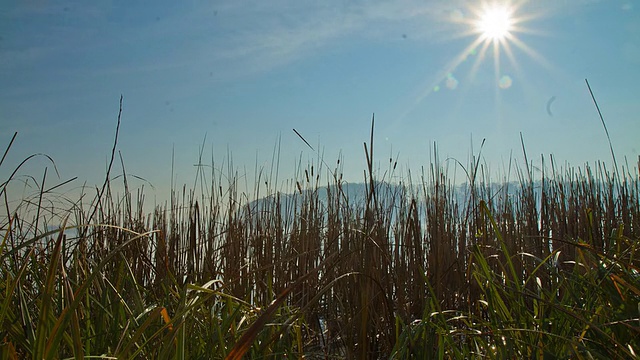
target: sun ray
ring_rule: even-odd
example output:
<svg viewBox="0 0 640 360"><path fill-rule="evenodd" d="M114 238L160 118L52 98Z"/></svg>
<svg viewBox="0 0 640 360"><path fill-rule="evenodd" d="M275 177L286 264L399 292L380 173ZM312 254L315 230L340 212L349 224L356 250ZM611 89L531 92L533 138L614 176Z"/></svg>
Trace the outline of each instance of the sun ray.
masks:
<svg viewBox="0 0 640 360"><path fill-rule="evenodd" d="M468 30L464 33L476 36L474 43L481 42L479 55L471 70L472 78L479 69L480 63L484 61L488 53L493 57L493 63L494 81L496 81L496 91L509 88L513 81L508 75L504 73L502 57L506 57L508 64L518 71L519 67L513 49L518 49L547 68L552 69L552 67L545 58L518 38L518 34L528 33L540 33L527 27L526 23L542 16L540 13L521 11L525 14L519 14L526 2L515 2L507 0L495 0L491 2L483 1L480 5L469 8L473 17L463 22L468 25ZM492 48L490 53L488 51L488 47Z"/></svg>
<svg viewBox="0 0 640 360"><path fill-rule="evenodd" d="M416 98L415 105L419 103L431 93L432 93L434 88L446 78L447 74L452 73L458 66L464 62L475 49L483 43L481 39L476 39L470 44L451 61L444 67L444 70L439 72L432 81L428 83L428 84L418 97ZM410 109L404 114L399 118L402 118L412 109Z"/></svg>
<svg viewBox="0 0 640 360"><path fill-rule="evenodd" d="M519 66L517 62L511 46L512 42L508 41L504 43L503 47L504 53L508 60L509 60L509 64L515 68L513 69L519 70Z"/></svg>
<svg viewBox="0 0 640 360"><path fill-rule="evenodd" d="M484 41L480 38L477 39L481 41L481 49L478 53L478 55L474 62L474 63L470 71L470 78L471 80L475 79L475 75L485 58L490 45L490 42Z"/></svg>
<svg viewBox="0 0 640 360"><path fill-rule="evenodd" d="M527 45L521 40L515 37L510 41L521 50L523 51L530 57L545 67L550 70L555 70L555 67L545 58L543 56Z"/></svg>
<svg viewBox="0 0 640 360"><path fill-rule="evenodd" d="M500 93L519 83L524 77L517 60L515 51L519 50L527 56L551 71L556 70L544 57L529 46L518 36L522 34L547 35L544 31L531 29L527 24L546 15L541 12L527 9L529 1L521 0L481 0L479 4L469 6L466 10L460 9L455 9L457 15L451 18L451 22L460 26L459 31L450 35L452 39L474 37L471 42L439 71L431 81L426 82L417 95L413 105L409 106L397 120L404 118L427 97L445 88L464 92L466 88L476 83L476 76L487 59L492 57L493 84L496 94L496 101L500 101ZM459 83L459 86L451 87L446 86L451 80L458 69L469 57L474 57L465 81ZM505 64L508 64L510 70L506 71Z"/></svg>

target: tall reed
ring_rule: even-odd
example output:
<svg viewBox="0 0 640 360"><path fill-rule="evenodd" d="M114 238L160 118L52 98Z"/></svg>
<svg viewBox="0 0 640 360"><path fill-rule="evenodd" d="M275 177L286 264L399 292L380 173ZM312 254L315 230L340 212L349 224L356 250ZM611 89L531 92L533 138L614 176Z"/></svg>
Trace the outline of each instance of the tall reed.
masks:
<svg viewBox="0 0 640 360"><path fill-rule="evenodd" d="M462 358L477 357L500 358L632 358L638 352L640 283L637 254L640 237L640 189L637 166L613 173L602 163L580 167L558 166L553 158L542 157L541 172L534 174L529 165L516 169L517 182L494 183L476 154L465 169L469 180L462 185L452 183L437 156L414 184L411 173L395 175L402 183L383 182L385 176L396 171L394 162L384 172L374 169L373 136L365 151L368 164L361 187L343 182L338 166L330 171L325 163L309 164L285 191L272 191L257 202L238 192L238 177L232 170L224 177L214 172L205 190L173 189L168 203L156 207L151 214L144 213L144 192L130 190L123 175L124 196L113 195L114 180L109 178L87 205L90 189L82 193L79 200L66 199L38 182L38 193L11 208L5 191L12 178L2 184L6 212L2 219L0 320L3 358L126 357L159 358L218 358L303 356L319 358Z"/></svg>

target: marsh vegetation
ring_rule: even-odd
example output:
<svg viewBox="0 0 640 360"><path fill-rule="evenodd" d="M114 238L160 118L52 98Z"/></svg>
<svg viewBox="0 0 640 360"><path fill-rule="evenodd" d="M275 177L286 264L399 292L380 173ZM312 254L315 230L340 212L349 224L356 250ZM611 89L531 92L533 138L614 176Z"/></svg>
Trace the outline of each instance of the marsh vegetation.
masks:
<svg viewBox="0 0 640 360"><path fill-rule="evenodd" d="M373 145L366 146L365 195L354 201L340 175L340 165L309 164L287 189L267 191L256 184L255 195L270 199L259 203L238 192L236 175L213 173L204 190L173 188L168 202L145 214L143 192L129 189L126 176L106 179L104 186L86 190L79 198L62 202L57 186L33 179L35 194L9 206L6 192L14 174L1 183L5 212L2 218L0 304L2 358L234 358L453 358L635 358L640 348L640 277L637 260L640 235L640 188L637 163L609 169L602 163L580 167L558 166L552 157L542 157L542 166L534 172L524 152L524 165L511 169L513 181L493 182L478 154L463 168L468 180L462 185L452 183L437 156L418 174L395 174L396 184L386 181L396 169L392 160L385 171L374 169ZM126 191L118 197L111 189L117 180Z"/></svg>

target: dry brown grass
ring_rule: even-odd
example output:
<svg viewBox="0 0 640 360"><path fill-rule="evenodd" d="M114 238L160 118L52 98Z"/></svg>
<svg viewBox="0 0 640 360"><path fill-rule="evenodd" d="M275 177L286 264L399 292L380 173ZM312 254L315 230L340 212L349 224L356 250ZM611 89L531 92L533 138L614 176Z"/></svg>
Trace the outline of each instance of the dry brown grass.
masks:
<svg viewBox="0 0 640 360"><path fill-rule="evenodd" d="M529 295L548 293L561 298L573 296L578 304L582 297L565 293L571 288L557 283L558 273L570 280L574 273L593 274L607 264L618 266L604 275L614 285L609 291L632 303L639 297L637 280L630 276L638 271L636 252L640 235L640 190L636 167L611 172L603 165L559 168L551 157L536 178L528 167L517 170L518 183L490 183L482 165L475 158L466 170L470 180L463 186L453 186L436 160L415 184L407 173L404 185L377 181L372 151L368 152L365 174L366 200L354 201L338 171L327 172L329 181L323 183L317 169L309 165L288 196L278 192L267 194L270 201L250 202L236 190L236 176L225 185L213 180L205 196L184 188L172 191L170 202L148 214L143 213L143 194L127 192L122 199L112 196L109 180L87 209L78 202L69 210L42 211L41 202L22 203L21 212L6 212L2 225L3 329L4 349L25 356L34 352L35 331L47 333L69 308L75 315L69 324L77 324L65 335L76 343L61 341L60 353L70 355L83 346L86 354L171 356L182 349L182 354L228 353L251 323L259 320L263 325L248 340L263 336L252 354L276 352L370 358L389 356L412 325L440 317L453 327L457 320L442 317L450 312L475 320L454 327L458 329L486 329L489 324L487 284L499 284L521 296L523 309L538 309L541 299ZM45 233L44 226L70 214L79 236L62 235L59 242L51 241L53 233ZM268 319L256 317L275 300L283 308L269 308ZM83 290L70 300L65 288ZM638 326L628 323L630 335L638 332ZM51 323L39 318L47 308ZM588 324L605 324L594 316ZM59 254L60 262L52 262L51 254ZM447 342L434 344L432 352ZM508 326L527 327L517 322ZM482 271L484 265L493 275Z"/></svg>

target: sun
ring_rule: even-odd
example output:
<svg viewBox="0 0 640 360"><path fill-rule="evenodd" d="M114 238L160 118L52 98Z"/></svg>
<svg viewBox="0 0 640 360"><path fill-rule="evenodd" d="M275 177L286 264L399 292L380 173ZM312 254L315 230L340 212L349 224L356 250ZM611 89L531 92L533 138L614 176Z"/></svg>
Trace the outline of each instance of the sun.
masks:
<svg viewBox="0 0 640 360"><path fill-rule="evenodd" d="M452 91L476 85L486 87L486 83L494 87L497 106L501 100L500 93L516 86L523 87L526 76L517 60L517 56L526 56L551 71L554 67L544 57L526 43L526 38L531 35L548 35L547 31L536 27L536 20L545 18L550 14L533 0L475 0L468 1L466 6L451 8L444 21L456 26L450 28L451 39L471 38L470 42L436 73L415 101L416 105L432 93L437 93L445 89ZM493 62L493 80L486 76L476 77L478 73L486 71L485 63ZM459 80L459 75L463 69L467 71L466 79ZM492 80L493 84L487 83Z"/></svg>
<svg viewBox="0 0 640 360"><path fill-rule="evenodd" d="M470 71L469 82L474 80L476 72L480 70L482 63L490 58L493 62L494 78L496 89L505 90L511 88L514 82L513 74L521 78L522 73L516 60L516 51L523 53L544 65L548 65L545 59L525 43L522 34L541 34L540 30L532 29L528 24L533 25L531 20L546 16L527 0L479 0L474 4L469 6L465 9L455 9L456 16L452 16L452 21L460 26L460 37L472 37L473 39L449 65L444 75L439 78L441 82L450 78L458 66L470 59L474 59ZM503 63L505 58L509 64Z"/></svg>
<svg viewBox="0 0 640 360"><path fill-rule="evenodd" d="M476 24L477 30L485 40L502 41L509 37L513 27L513 14L511 10L505 6L495 5L484 8Z"/></svg>

